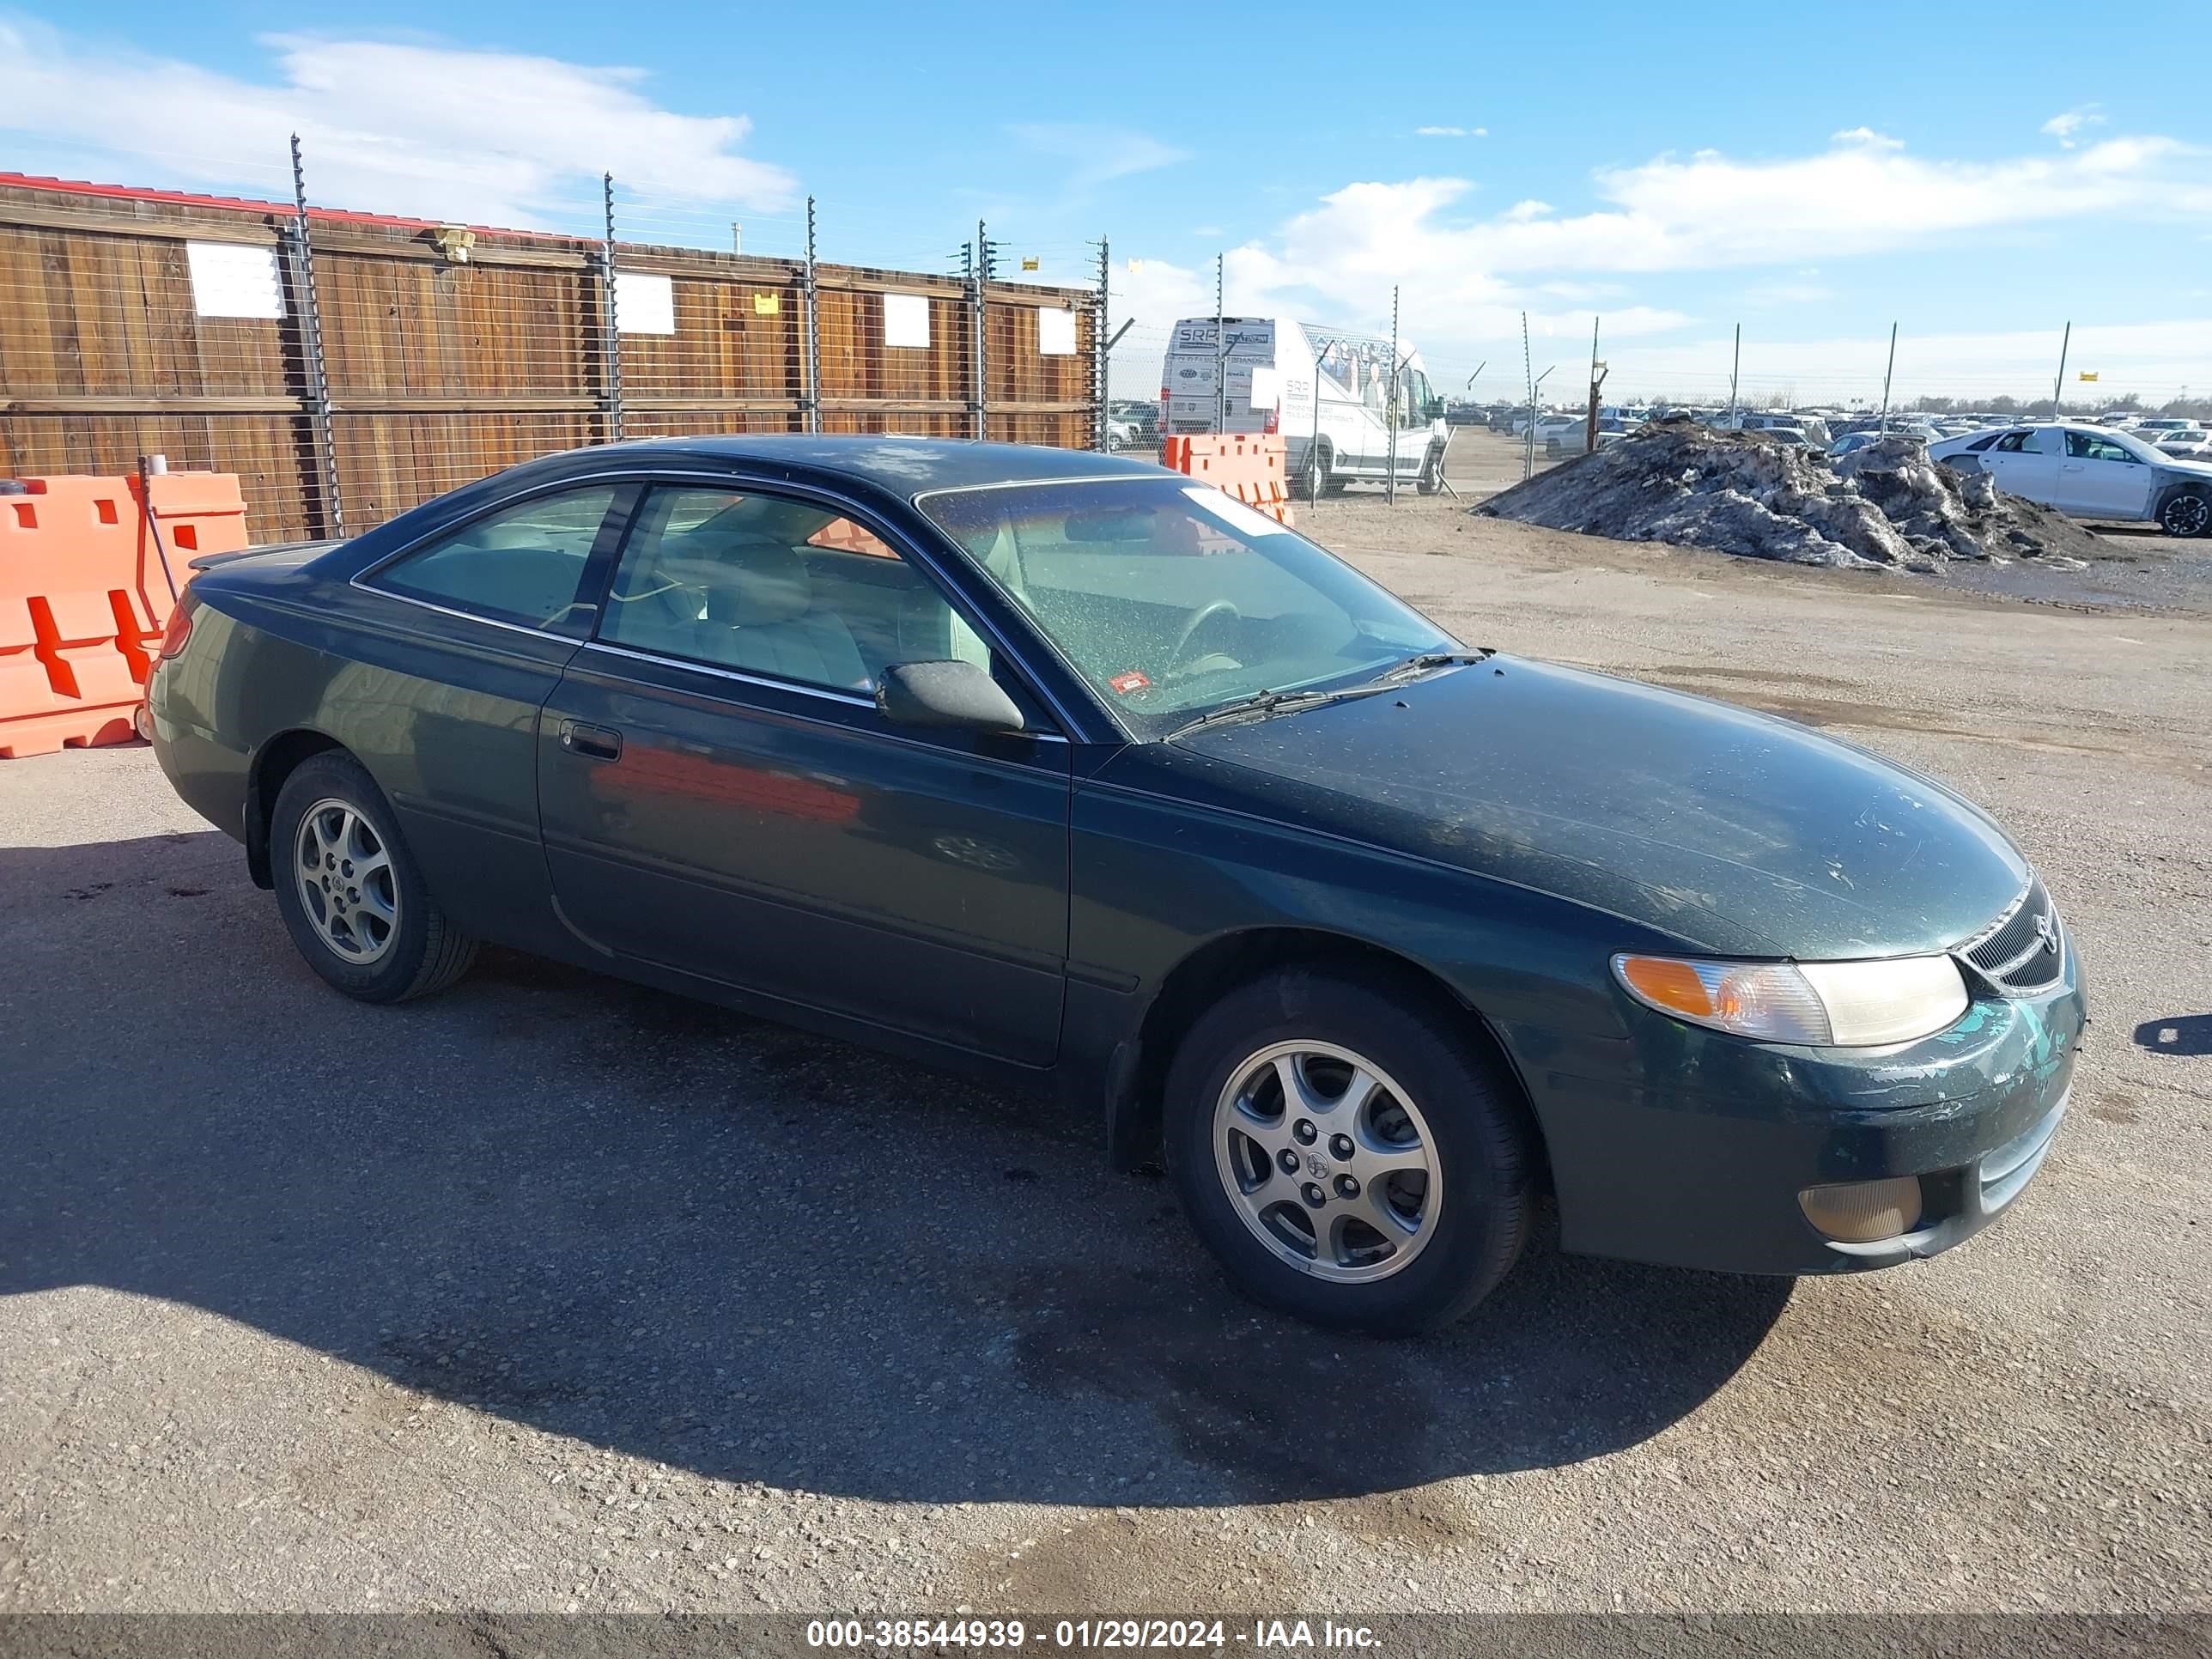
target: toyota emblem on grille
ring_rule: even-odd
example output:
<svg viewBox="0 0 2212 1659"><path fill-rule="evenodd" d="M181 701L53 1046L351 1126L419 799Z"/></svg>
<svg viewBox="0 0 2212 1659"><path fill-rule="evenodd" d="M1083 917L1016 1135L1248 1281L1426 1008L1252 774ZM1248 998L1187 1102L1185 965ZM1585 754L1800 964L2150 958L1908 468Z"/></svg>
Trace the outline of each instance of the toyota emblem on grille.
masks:
<svg viewBox="0 0 2212 1659"><path fill-rule="evenodd" d="M2059 951L2059 935L2054 915L2049 910L2037 914L2034 923L2036 934L2044 949L2055 955Z"/></svg>

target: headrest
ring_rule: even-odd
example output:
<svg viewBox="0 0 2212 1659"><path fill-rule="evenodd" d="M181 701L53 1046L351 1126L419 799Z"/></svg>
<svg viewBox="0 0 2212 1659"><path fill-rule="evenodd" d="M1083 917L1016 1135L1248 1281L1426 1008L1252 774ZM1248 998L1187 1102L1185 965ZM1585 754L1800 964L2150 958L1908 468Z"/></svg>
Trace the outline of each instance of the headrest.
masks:
<svg viewBox="0 0 2212 1659"><path fill-rule="evenodd" d="M776 542L744 538L715 537L712 547L699 550L714 566L714 580L707 588L708 619L732 627L756 627L787 622L804 615L811 607L811 580L805 562L791 547Z"/></svg>

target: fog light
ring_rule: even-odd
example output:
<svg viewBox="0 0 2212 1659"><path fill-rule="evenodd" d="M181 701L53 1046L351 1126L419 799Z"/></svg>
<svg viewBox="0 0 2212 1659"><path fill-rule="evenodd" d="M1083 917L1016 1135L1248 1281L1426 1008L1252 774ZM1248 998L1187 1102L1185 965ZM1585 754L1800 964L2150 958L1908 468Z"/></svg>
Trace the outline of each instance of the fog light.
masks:
<svg viewBox="0 0 2212 1659"><path fill-rule="evenodd" d="M1872 1243L1910 1232L1921 1220L1923 1203L1918 1178L1907 1176L1804 1188L1798 1196L1802 1209L1812 1224L1831 1240L1844 1243Z"/></svg>

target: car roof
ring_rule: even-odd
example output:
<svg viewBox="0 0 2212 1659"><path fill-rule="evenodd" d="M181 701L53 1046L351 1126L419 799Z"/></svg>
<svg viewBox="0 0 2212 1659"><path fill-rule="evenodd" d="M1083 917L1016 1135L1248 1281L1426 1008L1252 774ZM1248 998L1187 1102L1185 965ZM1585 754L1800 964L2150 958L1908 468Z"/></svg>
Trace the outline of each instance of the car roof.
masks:
<svg viewBox="0 0 2212 1659"><path fill-rule="evenodd" d="M927 491L1018 482L1158 476L1164 471L1155 462L1092 452L961 439L878 434L845 435L775 434L708 434L623 442L571 452L560 460L602 465L612 460L682 456L784 466L865 480L893 495L910 498Z"/></svg>

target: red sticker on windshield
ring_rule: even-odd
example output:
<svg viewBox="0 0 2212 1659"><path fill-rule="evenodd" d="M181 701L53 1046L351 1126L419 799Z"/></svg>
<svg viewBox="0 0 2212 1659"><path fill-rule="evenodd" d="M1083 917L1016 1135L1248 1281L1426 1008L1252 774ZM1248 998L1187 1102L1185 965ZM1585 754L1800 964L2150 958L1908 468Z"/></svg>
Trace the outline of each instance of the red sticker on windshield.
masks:
<svg viewBox="0 0 2212 1659"><path fill-rule="evenodd" d="M1140 672L1132 670L1110 678L1107 684L1119 695L1127 696L1137 691L1149 688L1152 683L1147 676Z"/></svg>

